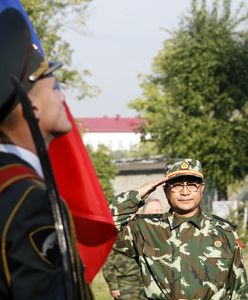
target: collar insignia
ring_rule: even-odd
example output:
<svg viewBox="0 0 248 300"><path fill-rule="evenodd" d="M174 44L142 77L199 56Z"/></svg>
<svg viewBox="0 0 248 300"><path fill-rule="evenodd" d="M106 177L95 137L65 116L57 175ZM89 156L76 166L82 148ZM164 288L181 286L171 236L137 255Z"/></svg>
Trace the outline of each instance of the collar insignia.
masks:
<svg viewBox="0 0 248 300"><path fill-rule="evenodd" d="M214 246L218 248L220 248L222 246L222 242L218 240L217 239L214 243Z"/></svg>

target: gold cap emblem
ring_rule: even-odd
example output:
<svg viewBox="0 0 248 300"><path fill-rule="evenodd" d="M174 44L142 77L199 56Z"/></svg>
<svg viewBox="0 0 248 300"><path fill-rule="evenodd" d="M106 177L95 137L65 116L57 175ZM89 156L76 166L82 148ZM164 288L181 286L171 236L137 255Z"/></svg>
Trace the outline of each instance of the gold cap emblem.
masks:
<svg viewBox="0 0 248 300"><path fill-rule="evenodd" d="M184 169L189 169L189 164L187 162L183 162L180 166L180 169L186 170Z"/></svg>
<svg viewBox="0 0 248 300"><path fill-rule="evenodd" d="M49 65L47 59L45 58L40 64L39 68L33 73L29 76L29 80L32 82L36 81L43 73L49 69Z"/></svg>
<svg viewBox="0 0 248 300"><path fill-rule="evenodd" d="M214 246L218 248L222 246L222 242L218 240L214 242Z"/></svg>
<svg viewBox="0 0 248 300"><path fill-rule="evenodd" d="M36 50L38 50L38 46L34 43L33 42L32 47Z"/></svg>

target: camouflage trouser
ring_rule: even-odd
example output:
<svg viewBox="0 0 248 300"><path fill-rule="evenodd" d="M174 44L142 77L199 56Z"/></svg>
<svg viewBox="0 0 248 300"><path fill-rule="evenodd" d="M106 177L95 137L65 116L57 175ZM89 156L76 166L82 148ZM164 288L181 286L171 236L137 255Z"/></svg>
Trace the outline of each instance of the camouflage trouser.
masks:
<svg viewBox="0 0 248 300"><path fill-rule="evenodd" d="M145 300L147 299L144 292L143 286L136 286L139 284L136 282L119 282L120 294L121 294L118 300Z"/></svg>

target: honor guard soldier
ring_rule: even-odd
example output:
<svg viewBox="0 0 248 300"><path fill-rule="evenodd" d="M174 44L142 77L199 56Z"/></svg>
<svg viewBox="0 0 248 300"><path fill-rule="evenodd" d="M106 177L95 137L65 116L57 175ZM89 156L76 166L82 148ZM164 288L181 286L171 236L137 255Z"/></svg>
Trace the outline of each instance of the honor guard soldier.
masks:
<svg viewBox="0 0 248 300"><path fill-rule="evenodd" d="M229 222L218 217L208 214L201 209L200 205L204 188L203 174L201 165L199 161L190 159L180 159L166 163L165 177L155 182L145 184L139 188L118 195L112 202L110 207L117 227L120 231L117 248L120 252L137 260L143 277L147 299L190 300L207 300L248 299L247 275L242 260L239 238L236 231L236 227ZM128 222L129 217L133 214L145 203L144 199L160 185L163 185L164 191L170 206L170 211L157 218L138 218L133 222Z"/></svg>
<svg viewBox="0 0 248 300"><path fill-rule="evenodd" d="M70 131L71 125L67 118L63 104L64 96L58 89L53 72L62 65L56 62L52 63L47 62L32 43L30 31L22 14L12 7L3 11L0 15L0 145L0 242L1 249L0 264L0 300L48 300L93 299L83 295L87 294L88 286L84 283L81 264L77 252L70 214L63 202L59 200L62 210L56 210L56 203L52 205L48 193L48 189L43 180L44 169L37 155L37 148L26 119L24 118L25 112L20 102L21 98L13 84L12 78L21 83L20 89L30 101L32 111L38 123L43 141L47 147L51 140ZM51 207L55 204L55 214L64 216L61 224L55 222ZM61 228L67 228L68 225L69 236L61 234ZM60 246L66 239L68 247L61 250ZM71 278L76 281L77 285L70 286ZM68 268L71 273L65 278L65 271L68 275ZM70 261L66 260L70 257Z"/></svg>

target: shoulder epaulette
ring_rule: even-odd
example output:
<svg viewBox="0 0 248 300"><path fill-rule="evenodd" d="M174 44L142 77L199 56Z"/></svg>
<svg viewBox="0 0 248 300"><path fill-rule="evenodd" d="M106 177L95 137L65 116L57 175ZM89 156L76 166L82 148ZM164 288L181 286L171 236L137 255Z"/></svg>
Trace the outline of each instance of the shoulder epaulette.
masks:
<svg viewBox="0 0 248 300"><path fill-rule="evenodd" d="M2 167L0 167L0 193L2 192L11 185L19 181L26 179L37 179L35 180L41 181L41 179L34 170L30 167L25 166L21 164L12 164Z"/></svg>
<svg viewBox="0 0 248 300"><path fill-rule="evenodd" d="M231 222L216 215L212 215L214 218L218 220L228 224L235 230L237 230L238 226L237 224L234 224Z"/></svg>

